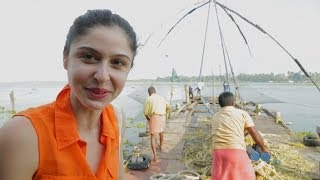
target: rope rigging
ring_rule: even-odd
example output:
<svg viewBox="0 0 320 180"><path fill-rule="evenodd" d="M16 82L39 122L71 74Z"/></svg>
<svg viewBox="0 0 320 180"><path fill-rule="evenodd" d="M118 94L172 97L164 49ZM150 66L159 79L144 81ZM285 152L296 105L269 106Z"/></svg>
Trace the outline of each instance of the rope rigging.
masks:
<svg viewBox="0 0 320 180"><path fill-rule="evenodd" d="M226 44L224 38L223 33L222 36L222 41L224 45L224 49L226 53L226 56L228 60L230 68L230 71L232 75L233 79L235 85L236 97L240 97L239 86L239 84L237 83L235 74L233 68L231 61L231 59L228 52Z"/></svg>
<svg viewBox="0 0 320 180"><path fill-rule="evenodd" d="M219 29L221 42L222 44L222 50L224 55L225 53L224 58L225 66L227 66L226 61L226 57L228 60L229 64L231 73L234 81L235 87L235 92L236 98L240 98L239 87L238 82L237 84L236 78L234 73L233 68L229 54L227 48L224 38L224 37L220 23L218 13L216 6L216 0L214 0L215 4L215 8L217 20ZM225 76L227 77L227 81L228 87L230 84L229 79L227 75ZM226 70L226 74L229 74L228 73L227 68Z"/></svg>
<svg viewBox="0 0 320 180"><path fill-rule="evenodd" d="M320 93L320 89L319 87L313 79L308 73L302 65L297 58L293 57L280 43L273 37L262 28L259 25L255 24L237 12L220 3L215 0L215 4L219 5L228 15L231 19L232 21L237 27L247 46L250 54L251 56L251 52L247 41L239 26L235 21L233 17L228 11L233 13L242 19L246 22L254 27L260 31L264 34L265 34L270 38L282 49L291 57L301 70L310 80L316 87ZM212 0L210 0L194 8L188 12L177 21L170 29L166 34L165 36L160 42L158 46L159 47L166 38L175 27L188 15L192 13L196 10L204 6L209 3L210 4Z"/></svg>
<svg viewBox="0 0 320 180"><path fill-rule="evenodd" d="M236 26L239 32L244 40L249 52L250 56L251 58L252 56L252 54L247 40L240 27L235 20L231 14L227 12L224 8L222 8L224 11L230 18Z"/></svg>
<svg viewBox="0 0 320 180"><path fill-rule="evenodd" d="M216 0L214 0L215 4L215 9L217 20L218 25L219 29L220 39L221 42L223 55L225 67L225 78L226 78L225 80L229 86L229 83L230 85L229 80L228 71L225 52L225 48L224 44L225 45L222 38L223 38L222 30L220 24L218 13L217 11Z"/></svg>
<svg viewBox="0 0 320 180"><path fill-rule="evenodd" d="M200 68L199 77L199 82L202 82L202 70L204 58L205 49L206 45L207 34L209 21L210 14L211 0L209 2L207 17L206 25L205 34L203 46L202 51L202 55Z"/></svg>
<svg viewBox="0 0 320 180"><path fill-rule="evenodd" d="M319 87L313 79L308 73L302 65L298 60L298 59L292 56L277 40L258 25L253 23L238 13L223 5L217 2L217 3L220 7L229 11L237 15L242 19L253 26L257 29L261 31L261 32L265 34L269 37L282 49L292 58L301 70L310 80L316 87L320 93L320 89Z"/></svg>
<svg viewBox="0 0 320 180"><path fill-rule="evenodd" d="M195 8L194 8L188 12L175 23L166 34L162 40L160 42L158 46L159 48L162 43L174 28L188 15L195 11L197 9L209 3L209 1L207 2L206 3L199 6Z"/></svg>

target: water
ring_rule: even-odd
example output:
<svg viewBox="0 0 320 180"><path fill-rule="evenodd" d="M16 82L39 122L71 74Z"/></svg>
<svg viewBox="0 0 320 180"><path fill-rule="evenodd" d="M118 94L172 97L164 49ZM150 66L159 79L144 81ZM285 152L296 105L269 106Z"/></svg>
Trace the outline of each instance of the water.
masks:
<svg viewBox="0 0 320 180"><path fill-rule="evenodd" d="M254 85L245 86L243 89L244 93L246 89L255 89L256 92L260 94L261 97L265 96L270 97L270 101L266 101L262 98L260 103L259 99L255 102L263 104L262 106L270 110L280 112L283 120L294 123L288 127L294 131L310 131L315 132L316 126L320 125L320 94L318 90L313 86L309 86L296 84L252 84ZM247 99L254 101L252 97L250 99L251 94L244 94Z"/></svg>
<svg viewBox="0 0 320 180"><path fill-rule="evenodd" d="M310 131L315 132L316 126L320 125L320 94L316 87L312 85L299 84L291 83L280 84L274 83L253 83L251 84L241 84L239 90L240 94L245 101L252 101L261 105L271 111L276 112L280 112L283 121L293 123L288 127L294 131ZM222 92L223 88L222 84L213 89L208 87L204 89L204 93L206 96L213 95L218 96ZM230 90L234 93L234 88Z"/></svg>
<svg viewBox="0 0 320 180"><path fill-rule="evenodd" d="M11 110L10 92L13 91L15 96L15 107L16 111L20 111L30 107L35 107L39 105L51 102L55 100L56 96L66 84L65 82L22 82L18 83L0 83L0 106L4 107L7 110ZM141 140L138 137L140 132L145 132L145 127L138 127L137 124L142 124L146 125L146 119L142 113L144 102L147 96L148 96L147 89L149 85L146 85L142 83L127 83L122 92L112 103L122 108L126 115L127 121L127 126L126 130L125 137L132 145L136 144ZM172 99L170 93L170 87L166 84L160 84L155 86L157 90L157 93L165 97L169 101L171 100L173 104L184 98L184 94L183 85L174 85L173 88L174 89ZM0 113L0 128L4 122L10 119L10 115L7 113ZM132 152L133 146L129 146L125 148L128 152Z"/></svg>
<svg viewBox="0 0 320 180"><path fill-rule="evenodd" d="M320 124L320 94L314 86L291 84L280 84L270 83L262 84L256 83L258 84L245 84L240 87L240 95L247 101L253 101L272 111L281 112L282 120L293 123L289 127L294 131L315 131L316 126ZM11 109L10 92L14 91L15 96L16 110L20 111L33 106L37 106L41 104L48 103L54 100L57 94L64 86L66 82L19 82L15 83L0 83L0 105L6 109ZM131 119L136 117L136 123L144 123L145 119L141 113L143 108L144 101L147 96L147 89L149 85L129 82L125 87L123 91L117 99L113 103L122 107L125 112L127 117ZM156 84L155 86L159 94L163 96L174 105L176 103L184 99L184 84L177 84L173 85L174 92L172 98L170 94L170 85L166 84ZM203 94L207 96L218 95L222 90L222 85L211 89L210 84L206 84L204 88ZM138 133L144 131L141 129L131 128L134 130L128 130L128 134L136 136ZM0 127L9 117L1 115L0 118ZM196 83L192 84L193 90L196 86Z"/></svg>

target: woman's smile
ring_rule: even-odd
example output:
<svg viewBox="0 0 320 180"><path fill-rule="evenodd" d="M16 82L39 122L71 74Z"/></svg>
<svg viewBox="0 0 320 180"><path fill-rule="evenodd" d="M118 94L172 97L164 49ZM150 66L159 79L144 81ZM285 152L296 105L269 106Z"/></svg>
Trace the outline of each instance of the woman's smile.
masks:
<svg viewBox="0 0 320 180"><path fill-rule="evenodd" d="M97 99L101 99L105 98L108 94L110 94L111 91L107 90L109 89L101 88L87 88L87 91L90 98Z"/></svg>

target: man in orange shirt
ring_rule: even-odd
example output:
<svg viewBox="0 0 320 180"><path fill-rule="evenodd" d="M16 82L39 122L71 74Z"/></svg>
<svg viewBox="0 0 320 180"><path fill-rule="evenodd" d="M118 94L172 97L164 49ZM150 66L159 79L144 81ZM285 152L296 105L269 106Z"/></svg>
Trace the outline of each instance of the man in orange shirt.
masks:
<svg viewBox="0 0 320 180"><path fill-rule="evenodd" d="M122 91L133 63L137 48L136 35L129 23L124 19L108 10L89 10L86 14L79 16L70 28L63 52L63 66L67 71L68 83L58 95L54 102L24 111L17 114L0 129L0 180L45 179L86 179L111 180L122 179L121 172L123 170L121 146L121 136L125 126L123 113L118 111L110 104Z"/></svg>

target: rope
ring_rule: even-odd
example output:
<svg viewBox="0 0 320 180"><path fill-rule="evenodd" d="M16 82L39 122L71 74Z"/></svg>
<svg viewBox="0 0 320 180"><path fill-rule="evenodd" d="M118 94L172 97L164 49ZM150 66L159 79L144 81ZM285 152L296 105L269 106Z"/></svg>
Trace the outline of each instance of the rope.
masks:
<svg viewBox="0 0 320 180"><path fill-rule="evenodd" d="M304 68L301 63L286 50L277 40L268 33L262 28L259 25L255 24L244 17L240 14L233 10L217 2L216 4L217 4L222 8L227 10L237 15L242 19L253 26L260 31L265 34L269 37L282 49L292 58L301 70L311 81L316 87L320 93L320 89L319 87L313 79Z"/></svg>
<svg viewBox="0 0 320 180"><path fill-rule="evenodd" d="M218 23L220 34L221 41L223 46L222 45L223 49L223 52L225 52L227 58L229 63L230 69L234 82L235 86L235 90L236 98L240 97L239 98L241 101L241 99L239 91L239 86L236 80L235 74L234 73L233 68L229 54L227 48L224 38L224 36L222 32L220 23L219 22L218 13L216 8L217 19L218 19ZM229 79L227 75L227 82L229 86ZM225 60L224 58L225 64L226 66L226 58ZM226 70L227 74L228 72L226 68ZM249 51L250 53L250 48ZM216 7L216 5L214 6ZM223 57L225 58L225 56ZM249 46L248 47L249 49Z"/></svg>
<svg viewBox="0 0 320 180"><path fill-rule="evenodd" d="M225 50L228 60L230 68L231 73L234 81L235 86L235 90L236 98L239 98L241 100L242 98L240 97L239 86L236 80L236 78L233 68L230 57L229 58L229 54L225 43L224 36L222 36L222 39L224 44Z"/></svg>
<svg viewBox="0 0 320 180"><path fill-rule="evenodd" d="M208 8L207 19L206 24L205 35L204 39L203 48L201 62L200 70L199 75L199 82L203 81L202 80L202 69L203 65L204 55L206 44L207 35L208 25L210 14L211 0L209 0L209 4Z"/></svg>
<svg viewBox="0 0 320 180"><path fill-rule="evenodd" d="M298 66L303 72L310 80L316 87L320 93L320 89L319 87L313 79L304 68L301 63L288 52L280 43L263 29L259 26L260 25L255 24L244 17L240 14L224 5L223 5L215 0L215 6L216 8L216 4L226 11L228 10L229 11L235 14L248 23L253 26L260 31L265 34L269 37L280 46L280 48L284 50L295 62ZM175 27L178 23L182 21L186 16L192 13L196 10L211 2L211 0L210 0L196 7L191 10L176 22L174 26L169 30L165 36L160 42L158 46L159 47L163 41L168 35ZM242 36L245 40L246 44L247 42L244 36L243 35L242 31L238 28L239 31ZM230 18L234 20L233 16L229 16ZM237 24L236 24L237 27L240 27ZM250 47L249 50L250 52ZM234 22L236 21L232 21ZM251 52L250 53L251 55Z"/></svg>
<svg viewBox="0 0 320 180"><path fill-rule="evenodd" d="M235 20L231 14L227 12L224 8L222 8L224 11L230 18L236 26L241 35L244 40L249 52L250 56L251 58L252 56L252 54L247 40L242 31L240 27Z"/></svg>
<svg viewBox="0 0 320 180"><path fill-rule="evenodd" d="M217 11L216 0L214 0L215 8L216 15L217 19L218 27L219 27L220 39L222 47L223 56L224 60L226 75L225 78L226 76L226 81L228 85L230 84L229 81L228 71L225 52L225 47L223 41L223 35L220 24L218 13Z"/></svg>
<svg viewBox="0 0 320 180"><path fill-rule="evenodd" d="M209 1L205 3L195 8L194 8L188 12L175 23L166 34L162 40L160 42L158 46L159 48L162 43L174 28L188 15L192 13L197 9L207 4L208 2L209 4Z"/></svg>

